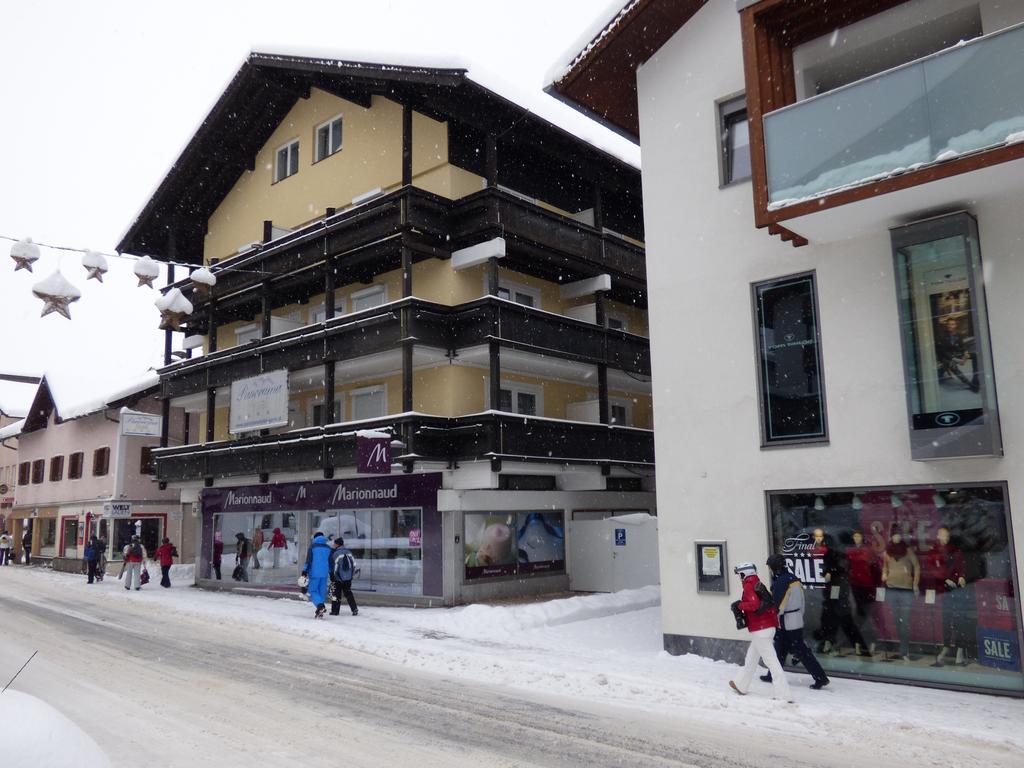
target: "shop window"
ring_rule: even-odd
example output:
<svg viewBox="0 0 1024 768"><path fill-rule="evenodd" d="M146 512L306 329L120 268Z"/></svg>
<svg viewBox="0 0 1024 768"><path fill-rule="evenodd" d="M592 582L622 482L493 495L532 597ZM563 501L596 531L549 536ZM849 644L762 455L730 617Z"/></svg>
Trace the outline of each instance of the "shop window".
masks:
<svg viewBox="0 0 1024 768"><path fill-rule="evenodd" d="M316 154L315 161L320 161L341 150L342 142L342 115L338 116L318 126L316 130Z"/></svg>
<svg viewBox="0 0 1024 768"><path fill-rule="evenodd" d="M21 462L18 466L18 472L17 485L29 485L31 474L31 466L30 462Z"/></svg>
<svg viewBox="0 0 1024 768"><path fill-rule="evenodd" d="M77 518L63 517L62 536L63 548L62 557L77 557L77 541L79 522Z"/></svg>
<svg viewBox="0 0 1024 768"><path fill-rule="evenodd" d="M32 461L32 467L31 480L32 484L40 484L44 482L45 460L41 459Z"/></svg>
<svg viewBox="0 0 1024 768"><path fill-rule="evenodd" d="M154 447L144 446L140 450L140 467L139 471L141 475L155 475L155 466L152 453Z"/></svg>
<svg viewBox="0 0 1024 768"><path fill-rule="evenodd" d="M40 531L38 540L39 544L39 555L52 557L56 555L57 522L56 518L43 518L36 521Z"/></svg>
<svg viewBox="0 0 1024 768"><path fill-rule="evenodd" d="M423 543L422 510L418 508L382 509L329 510L313 515L312 526L329 538L343 537L346 547L352 551L357 570L353 583L353 589L393 594L423 595Z"/></svg>
<svg viewBox="0 0 1024 768"><path fill-rule="evenodd" d="M521 511L504 513L486 512L467 512L464 517L464 556L466 580L502 577L516 577L565 572L564 511Z"/></svg>
<svg viewBox="0 0 1024 768"><path fill-rule="evenodd" d="M298 172L299 156L299 141L295 140L277 149L275 156L274 183L278 182Z"/></svg>
<svg viewBox="0 0 1024 768"><path fill-rule="evenodd" d="M1020 606L1010 542L1006 489L1002 484L768 493L773 551L783 554L790 568L806 587L805 633L814 642L823 666L829 671L946 685L1024 692L1018 631Z"/></svg>
<svg viewBox="0 0 1024 768"><path fill-rule="evenodd" d="M720 172L721 185L725 186L751 178L751 157L745 95L718 102Z"/></svg>
<svg viewBox="0 0 1024 768"><path fill-rule="evenodd" d="M912 458L923 459L1002 454L994 377L976 220L962 212L892 229L891 234L895 263Z"/></svg>
<svg viewBox="0 0 1024 768"><path fill-rule="evenodd" d="M50 482L59 482L63 479L64 463L64 456L55 456L50 458L49 479Z"/></svg>
<svg viewBox="0 0 1024 768"><path fill-rule="evenodd" d="M83 472L84 456L84 452L75 452L69 455L68 468L68 475L69 479L81 479Z"/></svg>
<svg viewBox="0 0 1024 768"><path fill-rule="evenodd" d="M103 447L95 450L93 454L92 471L92 476L104 476L108 474L109 468L109 463L110 451L109 447Z"/></svg>
<svg viewBox="0 0 1024 768"><path fill-rule="evenodd" d="M762 445L823 441L828 440L815 280L813 272L755 284L753 288L757 335L759 394L760 398Z"/></svg>

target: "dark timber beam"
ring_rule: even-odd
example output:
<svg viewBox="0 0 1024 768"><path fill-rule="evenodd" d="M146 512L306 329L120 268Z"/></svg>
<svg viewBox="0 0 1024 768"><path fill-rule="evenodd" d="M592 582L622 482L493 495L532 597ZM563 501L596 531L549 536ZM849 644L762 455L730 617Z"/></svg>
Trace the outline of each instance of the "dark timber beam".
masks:
<svg viewBox="0 0 1024 768"><path fill-rule="evenodd" d="M413 127L412 108L404 104L402 118L402 185L407 186L412 183L413 171L413 152L412 135Z"/></svg>
<svg viewBox="0 0 1024 768"><path fill-rule="evenodd" d="M496 136L492 133L487 133L485 139L485 179L488 187L497 187L498 169L497 142Z"/></svg>
<svg viewBox="0 0 1024 768"><path fill-rule="evenodd" d="M205 438L207 443L215 441L215 424L216 388L207 388L206 417L206 433Z"/></svg>

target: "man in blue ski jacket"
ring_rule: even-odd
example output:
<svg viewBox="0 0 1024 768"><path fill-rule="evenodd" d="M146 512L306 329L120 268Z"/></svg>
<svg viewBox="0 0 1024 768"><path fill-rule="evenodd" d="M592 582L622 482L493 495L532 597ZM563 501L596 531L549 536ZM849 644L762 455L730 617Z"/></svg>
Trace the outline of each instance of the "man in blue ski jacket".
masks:
<svg viewBox="0 0 1024 768"><path fill-rule="evenodd" d="M780 626L776 631L774 642L775 649L780 662L784 664L787 653L792 653L812 676L814 683L809 687L818 690L829 684L829 679L805 641L803 635L805 601L803 587L800 581L789 569L783 556L779 554L773 554L766 560L772 575L771 593L779 615ZM762 681L770 682L772 677L770 672L761 676Z"/></svg>
<svg viewBox="0 0 1024 768"><path fill-rule="evenodd" d="M304 567L302 573L309 578L308 591L310 600L315 606L315 618L322 618L326 611L325 605L330 567L331 548L323 534L318 531L314 535L308 551Z"/></svg>

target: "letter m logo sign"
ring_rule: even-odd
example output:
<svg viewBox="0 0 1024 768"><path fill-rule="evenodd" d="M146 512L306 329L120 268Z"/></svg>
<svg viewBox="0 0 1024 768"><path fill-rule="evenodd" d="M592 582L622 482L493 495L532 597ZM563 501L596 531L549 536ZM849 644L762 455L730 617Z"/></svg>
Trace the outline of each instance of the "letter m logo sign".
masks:
<svg viewBox="0 0 1024 768"><path fill-rule="evenodd" d="M368 437L357 434L357 472L368 474L391 474L391 437Z"/></svg>

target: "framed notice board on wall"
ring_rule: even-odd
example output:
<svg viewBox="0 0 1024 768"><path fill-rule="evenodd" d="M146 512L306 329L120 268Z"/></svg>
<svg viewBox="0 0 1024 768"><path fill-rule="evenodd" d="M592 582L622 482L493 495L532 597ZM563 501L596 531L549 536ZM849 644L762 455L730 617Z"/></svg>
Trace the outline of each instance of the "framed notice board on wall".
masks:
<svg viewBox="0 0 1024 768"><path fill-rule="evenodd" d="M728 594L726 541L696 541L695 546L695 559L697 571L697 582L698 592Z"/></svg>

